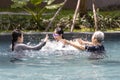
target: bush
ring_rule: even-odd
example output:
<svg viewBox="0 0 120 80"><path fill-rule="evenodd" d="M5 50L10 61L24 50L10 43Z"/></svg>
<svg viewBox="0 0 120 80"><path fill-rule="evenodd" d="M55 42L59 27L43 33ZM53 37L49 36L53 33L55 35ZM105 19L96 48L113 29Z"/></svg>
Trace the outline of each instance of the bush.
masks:
<svg viewBox="0 0 120 80"><path fill-rule="evenodd" d="M97 26L98 24L98 30L106 31L108 29L120 28L120 17L119 16L115 16L114 17L112 16L111 16L107 15L109 16L104 16L99 13L97 13L97 18L98 22ZM80 19L80 25L85 26L89 28L94 28L94 21L93 14L91 13L87 13L89 14L85 15L81 18Z"/></svg>
<svg viewBox="0 0 120 80"><path fill-rule="evenodd" d="M50 19L53 14L47 15L43 17L41 17L41 19L40 23L41 27L37 25L36 21L35 21L31 15L9 15L3 14L1 15L0 16L0 30L12 30L18 28L16 29L29 30L37 30L41 31L45 30L45 29L48 25L48 24L50 21ZM101 13L97 13L98 21L98 29L104 31L108 30L106 29L111 29L120 28L120 16L118 15L113 15L115 16L107 15L109 14L105 12L105 14ZM75 29L78 29L76 30L83 28L90 28L91 30L94 29L94 21L93 14L90 12L88 13L81 18L77 18L76 21L75 25ZM69 16L67 12L67 14L68 15L60 13L61 14L57 17L56 17L55 21L54 21L52 26L55 26L51 28L54 29L58 23L59 24L61 25L65 28L64 29L70 30L72 22L72 15L69 11Z"/></svg>
<svg viewBox="0 0 120 80"><path fill-rule="evenodd" d="M41 26L40 28L34 20L32 16L28 15L0 15L0 30L12 30L18 28L16 29L27 30L43 30L44 29L42 25L44 24L41 23L42 28Z"/></svg>

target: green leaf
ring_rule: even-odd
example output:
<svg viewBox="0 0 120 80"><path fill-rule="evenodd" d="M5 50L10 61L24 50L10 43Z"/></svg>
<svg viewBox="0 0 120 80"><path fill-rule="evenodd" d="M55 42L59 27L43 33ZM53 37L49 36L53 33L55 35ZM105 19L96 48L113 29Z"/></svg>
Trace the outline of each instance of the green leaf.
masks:
<svg viewBox="0 0 120 80"><path fill-rule="evenodd" d="M19 8L17 7L21 8L26 5L28 4L26 3L30 0L13 0L11 1L15 4L11 5L12 8Z"/></svg>
<svg viewBox="0 0 120 80"><path fill-rule="evenodd" d="M57 4L46 6L46 9L56 9L64 5L62 4L64 3L59 3L61 4Z"/></svg>
<svg viewBox="0 0 120 80"><path fill-rule="evenodd" d="M47 3L48 5L52 4L55 0L48 0Z"/></svg>
<svg viewBox="0 0 120 80"><path fill-rule="evenodd" d="M30 0L31 3L35 5L41 4L42 1L43 3L43 0Z"/></svg>

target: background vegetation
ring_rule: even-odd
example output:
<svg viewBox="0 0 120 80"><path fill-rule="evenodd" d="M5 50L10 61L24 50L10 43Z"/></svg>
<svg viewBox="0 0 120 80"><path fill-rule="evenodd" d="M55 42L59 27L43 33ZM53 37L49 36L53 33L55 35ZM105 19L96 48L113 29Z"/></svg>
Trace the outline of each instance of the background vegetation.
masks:
<svg viewBox="0 0 120 80"><path fill-rule="evenodd" d="M57 4L50 4L55 0L44 0L46 1L46 5L41 8L40 9L39 4L41 4L41 2L38 3L39 0L33 1L35 0L30 0L32 2L30 3L34 5L33 9L26 6L29 0L25 0L21 0L22 3L18 4L20 3L16 2L18 0L12 0L14 1L14 5L11 6L14 7L14 8L0 9L1 12L10 12L15 12L15 14L8 14L10 13L3 14L1 13L0 16L0 31L9 31L17 28L18 29L26 30L31 31L44 31L46 27L47 27L55 13L59 7L63 6L63 3ZM116 31L114 30L120 31L120 12L118 6L113 8L116 10L111 9L114 7L104 9L106 10L97 10L98 26L99 30L106 31ZM71 26L74 12L74 10L61 10L61 11L55 19L53 23L52 22L52 26L49 30L49 31L53 31L53 30L58 24L63 26L62 27L67 31L70 31ZM87 13L83 16L81 17L77 16L75 24L75 27L74 31L94 31L94 22L93 15L92 11L87 11ZM19 13L21 14L18 14Z"/></svg>

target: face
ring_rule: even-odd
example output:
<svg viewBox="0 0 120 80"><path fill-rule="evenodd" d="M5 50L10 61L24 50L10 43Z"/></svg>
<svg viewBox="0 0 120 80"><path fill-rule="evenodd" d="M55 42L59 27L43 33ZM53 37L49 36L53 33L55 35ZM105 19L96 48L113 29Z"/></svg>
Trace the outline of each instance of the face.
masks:
<svg viewBox="0 0 120 80"><path fill-rule="evenodd" d="M97 41L97 40L93 35L92 37L92 43L96 43Z"/></svg>
<svg viewBox="0 0 120 80"><path fill-rule="evenodd" d="M23 43L23 37L24 39L23 34L19 37L18 38L18 42Z"/></svg>
<svg viewBox="0 0 120 80"><path fill-rule="evenodd" d="M62 37L62 35L57 34L54 30L53 36L55 40L60 40Z"/></svg>

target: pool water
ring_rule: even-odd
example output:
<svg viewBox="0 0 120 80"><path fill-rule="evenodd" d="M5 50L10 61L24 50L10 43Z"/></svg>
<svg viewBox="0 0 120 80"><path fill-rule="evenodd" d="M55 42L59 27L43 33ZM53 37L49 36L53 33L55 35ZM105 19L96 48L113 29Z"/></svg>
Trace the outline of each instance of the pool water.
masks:
<svg viewBox="0 0 120 80"><path fill-rule="evenodd" d="M119 56L120 48L120 40L110 40L104 42L105 44L106 52L108 57L104 58L106 59L98 60L89 60L87 59L88 55L88 53L74 49L73 47L70 47L62 49L58 43L53 41L49 41L44 48L40 51L33 51L25 52L29 55L22 60L24 61L18 61L14 63L12 63L8 60L10 60L10 54L12 53L9 48L10 43L8 42L0 42L0 80L119 80L120 78L120 54Z"/></svg>

